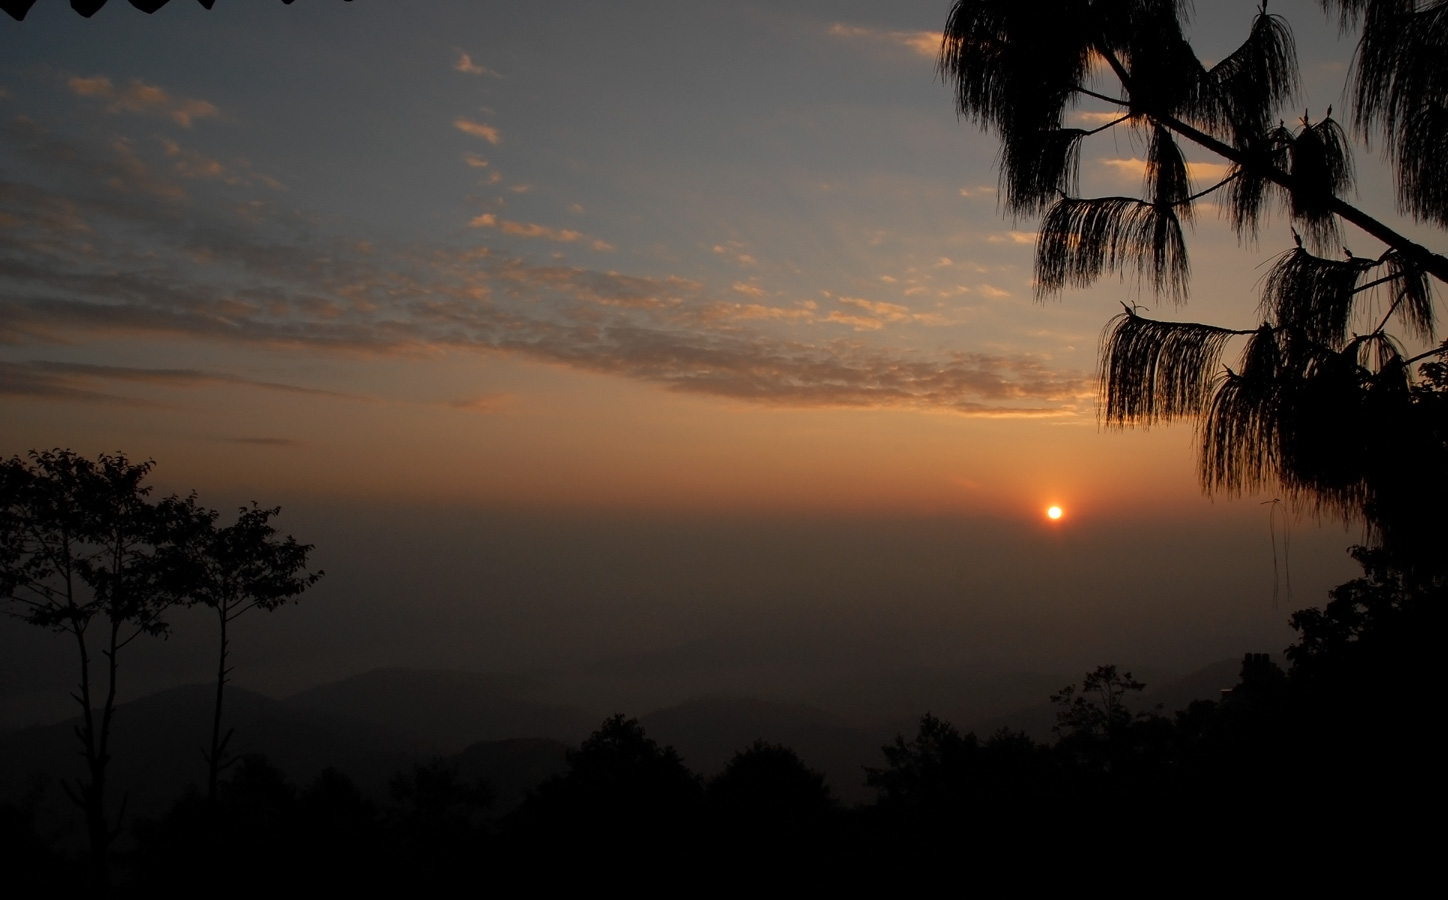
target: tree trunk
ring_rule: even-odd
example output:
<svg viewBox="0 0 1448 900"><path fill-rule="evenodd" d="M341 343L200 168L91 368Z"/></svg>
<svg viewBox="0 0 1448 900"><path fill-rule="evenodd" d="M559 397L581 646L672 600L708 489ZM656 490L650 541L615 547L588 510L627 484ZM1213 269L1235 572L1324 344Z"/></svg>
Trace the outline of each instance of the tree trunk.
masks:
<svg viewBox="0 0 1448 900"><path fill-rule="evenodd" d="M227 667L228 647L227 625L229 609L225 603L217 605L220 628L220 644L210 749L207 755L208 767L208 802L214 806L217 799L218 778L225 746L230 735L224 739L221 734L221 730L224 688L229 672Z"/></svg>

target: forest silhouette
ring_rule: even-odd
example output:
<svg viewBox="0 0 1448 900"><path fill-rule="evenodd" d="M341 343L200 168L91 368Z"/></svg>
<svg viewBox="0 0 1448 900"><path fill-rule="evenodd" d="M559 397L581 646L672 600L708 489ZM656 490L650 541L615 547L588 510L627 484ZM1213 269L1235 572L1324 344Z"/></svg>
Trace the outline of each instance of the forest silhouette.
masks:
<svg viewBox="0 0 1448 900"><path fill-rule="evenodd" d="M1028 872L1043 880L1069 882L1107 846L1128 857L1134 873L1164 878L1212 859L1217 875L1232 878L1291 859L1305 873L1339 871L1338 847L1347 829L1362 867L1408 852L1429 838L1359 824L1404 821L1434 785L1427 726L1442 591L1391 567L1382 551L1358 550L1366 575L1334 590L1327 604L1292 616L1300 639L1286 651L1286 671L1268 653L1246 653L1235 685L1177 711L1145 707L1143 681L1107 664L1051 695L1057 722L1049 743L1009 727L981 736L925 712L911 734L880 735L878 755L860 760L855 777L873 793L873 801L844 804L810 761L762 733L707 778L624 713L611 716L573 749L551 741L506 741L475 745L460 755L400 762L386 780L345 754L286 771L260 754L240 754L218 772L212 749L189 747L192 786L180 794L93 805L94 782L82 775L69 798L87 823L99 813L108 829L97 846L71 828L56 781L68 776L63 753L32 774L25 790L0 801L1 842L18 883L64 892L162 897L207 887L226 896L248 895L283 882L331 890L444 890L471 883L480 870L541 885L583 885L619 865L646 871L677 888L698 882L729 887L846 885L897 880L905 870L947 859L977 867L987 881ZM171 698L146 714L139 702L106 710L117 722L174 719L183 708ZM135 555L158 567L175 558L163 543L183 537L162 529ZM318 719L284 725L271 746L318 740ZM208 727L217 709L198 692L188 714ZM17 595L14 542L7 537L7 598ZM5 494L7 535L15 535L17 493ZM363 745L385 737L352 730L342 740ZM60 453L34 459L65 460L88 472L88 462ZM98 623L120 614L113 604L97 607ZM147 583L177 588L164 568ZM153 606L146 622L158 631L164 610ZM1394 876L1409 877L1417 865L1409 857ZM106 455L116 473L137 468ZM26 461L9 462L10 486ZM253 717L241 729L272 727ZM68 741L88 740L82 723Z"/></svg>

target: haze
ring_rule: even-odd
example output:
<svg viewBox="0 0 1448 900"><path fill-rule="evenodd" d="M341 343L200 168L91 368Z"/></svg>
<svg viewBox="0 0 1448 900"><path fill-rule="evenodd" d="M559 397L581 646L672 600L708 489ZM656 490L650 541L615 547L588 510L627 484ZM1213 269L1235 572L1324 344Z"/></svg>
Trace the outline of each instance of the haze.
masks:
<svg viewBox="0 0 1448 900"><path fill-rule="evenodd" d="M948 2L885 3L217 4L172 4L151 18L115 2L87 21L60 3L38 4L23 25L0 20L0 455L53 447L154 459L159 493L196 491L212 507L283 504L282 529L313 545L326 578L296 606L242 621L236 681L277 697L380 665L544 673L581 702L637 712L702 694L764 695L872 716L922 712L941 696L922 672L963 680L1013 672L1078 673L1103 662L1179 674L1247 651L1278 652L1292 640L1285 618L1355 573L1344 550L1360 536L1293 511L1288 552L1267 497L1203 499L1195 479L1190 429L1104 433L1094 413L1096 336L1123 302L1150 302L1116 281L1041 306L1032 299L1032 224L996 215L995 139L958 120L932 66ZM1192 318L1241 328L1256 325L1253 284L1291 236L1279 220L1249 249L1208 213L1192 235ZM10 620L0 624L0 726L52 721L69 714L70 660L59 640ZM1272 4L1293 23L1313 114L1339 98L1350 50L1312 2ZM126 672L131 696L211 675L209 632L181 613L172 640L142 647ZM1139 186L1141 146L1090 144L1083 194L1130 193ZM1192 38L1204 58L1235 46L1257 2L1202 3ZM1373 211L1384 177L1362 159L1362 206Z"/></svg>

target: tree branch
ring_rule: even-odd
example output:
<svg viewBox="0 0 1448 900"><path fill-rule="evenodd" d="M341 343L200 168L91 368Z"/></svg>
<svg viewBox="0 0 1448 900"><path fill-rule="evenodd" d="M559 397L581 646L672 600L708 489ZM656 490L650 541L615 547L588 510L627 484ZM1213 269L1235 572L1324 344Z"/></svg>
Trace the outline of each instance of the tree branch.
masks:
<svg viewBox="0 0 1448 900"><path fill-rule="evenodd" d="M1164 112L1136 107L1129 73L1114 53L1097 41L1095 48L1116 74L1126 92L1134 99L1130 103L1078 88L1082 93L1138 110L1148 118L1247 170L1289 190L1294 186L1292 175L1273 166L1263 166L1260 162L1227 143ZM1448 258L1433 252L1336 196L1332 196L1327 203L1329 211L1422 265L1424 270L1441 282L1448 284Z"/></svg>

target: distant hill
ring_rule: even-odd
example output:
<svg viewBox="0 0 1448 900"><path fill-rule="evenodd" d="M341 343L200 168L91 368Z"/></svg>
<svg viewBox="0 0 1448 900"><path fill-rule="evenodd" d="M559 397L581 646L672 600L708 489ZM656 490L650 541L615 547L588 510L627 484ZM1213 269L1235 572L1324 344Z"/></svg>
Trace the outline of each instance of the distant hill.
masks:
<svg viewBox="0 0 1448 900"><path fill-rule="evenodd" d="M440 670L380 668L296 694L284 701L289 707L345 716L385 726L431 744L435 751L445 755L456 754L475 742L539 737L578 743L596 728L602 716L539 698L544 687L528 677Z"/></svg>
<svg viewBox="0 0 1448 900"><path fill-rule="evenodd" d="M331 765L381 800L393 774L437 756L455 763L464 779L485 779L498 795L497 813L513 808L533 784L565 770L565 750L580 745L604 717L548 698L555 687L522 677L414 669L378 669L278 701L231 685L227 690L226 723L236 730L231 752L263 754L301 786ZM1026 730L1039 740L1049 741L1056 714L1047 696L1071 680L1057 676L1016 675L949 688L947 673L919 679L907 692L954 702L933 708L899 708L892 722L860 723L811 705L747 697L712 696L693 699L638 716L651 738L677 749L689 767L707 777L720 772L733 754L759 739L790 746L810 766L824 773L837 796L847 803L870 801L862 768L883 764L881 748L899 733L912 737L917 717L928 710L983 738L1004 726ZM125 792L131 795L128 817L158 815L190 785L202 785L206 772L201 749L208 741L213 685L188 685L156 693L116 708L111 777L116 803ZM72 721L0 733L0 799L19 797L37 772L51 778L47 805L62 810L66 802L54 779L74 778L83 772ZM1167 715L1197 699L1216 699L1237 680L1239 660L1223 660L1180 678L1149 684L1138 708L1162 704ZM1039 701L972 721L958 714L998 708L1030 695ZM877 708L883 697L871 697L865 704Z"/></svg>
<svg viewBox="0 0 1448 900"><path fill-rule="evenodd" d="M295 780L304 784L329 765L343 771L367 788L381 787L394 771L433 751L418 739L372 722L291 706L233 686L226 695L226 723L237 732L229 749L235 755L262 753ZM116 707L109 775L116 803L129 792L128 816L158 815L190 785L204 785L207 769L200 749L208 744L214 685L188 685L166 690ZM73 729L78 720L0 734L0 796L17 796L36 772L56 779L77 777L85 771ZM58 788L52 792L64 803Z"/></svg>
<svg viewBox="0 0 1448 900"><path fill-rule="evenodd" d="M301 786L330 766L350 776L365 791L381 800L393 775L434 757L448 758L468 780L482 778L499 794L498 812L517 804L528 787L564 769L564 751L585 739L602 718L522 698L528 686L515 679L469 673L394 669L369 672L280 701L232 685L227 688L225 725L236 730L230 749L233 755L261 753ZM204 786L206 769L201 750L208 743L214 684L178 686L116 707L110 776L114 808L129 793L127 818L160 816L189 786ZM85 772L72 721L0 733L0 799L22 796L37 776L48 783L44 805L58 824L72 816L57 781L76 778Z"/></svg>

